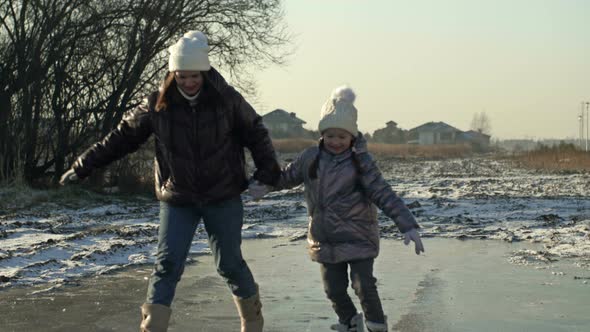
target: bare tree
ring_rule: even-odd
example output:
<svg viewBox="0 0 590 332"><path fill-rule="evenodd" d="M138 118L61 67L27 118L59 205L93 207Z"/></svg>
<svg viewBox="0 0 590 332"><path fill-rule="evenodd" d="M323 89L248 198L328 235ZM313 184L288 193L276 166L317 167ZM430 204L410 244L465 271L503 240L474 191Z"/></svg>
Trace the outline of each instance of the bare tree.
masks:
<svg viewBox="0 0 590 332"><path fill-rule="evenodd" d="M72 32L77 31L75 19L76 12L86 2L81 0L60 1L56 0L34 1L24 1L2 0L0 4L0 15L2 19L1 42L3 66L0 88L3 92L3 100L7 101L4 107L2 119L8 121L3 123L7 130L3 134L3 146L0 150L4 162L2 174L9 175L14 172L14 167L24 167L22 171L27 179L31 179L44 172L53 162L47 154L49 141L43 139L49 130L47 106L49 101L48 88L55 76L51 69L55 63L63 59L63 48L69 40L77 36ZM15 145L8 142L20 142Z"/></svg>
<svg viewBox="0 0 590 332"><path fill-rule="evenodd" d="M479 113L475 113L472 119L470 129L486 135L491 135L491 125L490 120L485 111L483 111Z"/></svg>
<svg viewBox="0 0 590 332"><path fill-rule="evenodd" d="M50 174L54 181L83 146L107 134L121 118L126 111L136 106L144 96L157 86L167 67L167 47L187 30L200 30L209 35L213 63L239 81L247 94L253 91L246 67L283 64L290 38L283 23L281 0L19 0L0 0L0 58L0 181L14 174L19 160L24 166L24 176L28 182Z"/></svg>

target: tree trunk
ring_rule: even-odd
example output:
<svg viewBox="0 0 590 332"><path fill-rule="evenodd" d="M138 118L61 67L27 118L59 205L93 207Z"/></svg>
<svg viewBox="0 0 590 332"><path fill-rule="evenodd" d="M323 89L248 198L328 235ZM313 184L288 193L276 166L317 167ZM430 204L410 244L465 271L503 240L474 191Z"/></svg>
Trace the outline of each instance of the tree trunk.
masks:
<svg viewBox="0 0 590 332"><path fill-rule="evenodd" d="M0 95L0 105L2 105L2 110L0 110L0 182L5 180L12 174L11 163L12 155L11 149L9 149L10 134L9 127L9 121L12 110L12 106L8 92L2 92Z"/></svg>

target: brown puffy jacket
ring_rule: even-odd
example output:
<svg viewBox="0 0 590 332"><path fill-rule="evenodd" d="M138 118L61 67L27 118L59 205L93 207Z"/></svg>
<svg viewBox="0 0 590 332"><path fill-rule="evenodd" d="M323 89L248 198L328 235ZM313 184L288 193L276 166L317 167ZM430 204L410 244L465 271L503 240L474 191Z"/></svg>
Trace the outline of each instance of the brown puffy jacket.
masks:
<svg viewBox="0 0 590 332"><path fill-rule="evenodd" d="M101 141L93 145L76 160L73 167L77 175L81 178L88 176L93 169L102 167L138 149L151 135L155 135L155 191L158 199L174 204L208 204L238 196L247 186L247 177L245 169L244 146L250 150L257 169L253 177L266 184L275 184L280 176L280 170L271 141L259 115L255 111L235 89L227 84L220 74L212 68L206 75L205 83L199 95L197 106L192 106L174 89L170 91L171 97L166 108L155 112L155 105L159 92L152 93L141 106L125 114L118 126Z"/></svg>
<svg viewBox="0 0 590 332"><path fill-rule="evenodd" d="M289 188L304 183L304 194L307 205L309 219L308 234L309 252L312 260L324 263L334 263L376 257L379 252L379 230L377 220L377 210L375 205L394 221L402 233L419 227L411 212L383 178L371 155L367 152L365 139L359 134L355 142L354 153L351 149L340 154L334 155L316 146L303 151L295 161L285 167L276 189ZM309 170L310 166L320 153L316 179L311 179Z"/></svg>

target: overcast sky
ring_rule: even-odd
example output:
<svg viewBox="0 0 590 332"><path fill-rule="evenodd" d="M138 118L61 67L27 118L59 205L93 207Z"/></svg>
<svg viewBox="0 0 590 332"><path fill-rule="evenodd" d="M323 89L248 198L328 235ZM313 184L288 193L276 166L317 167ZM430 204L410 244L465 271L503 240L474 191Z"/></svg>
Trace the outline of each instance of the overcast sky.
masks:
<svg viewBox="0 0 590 332"><path fill-rule="evenodd" d="M270 67L256 74L260 97L256 104L259 113L264 114L280 107L307 121L306 127L316 129L320 108L334 87L349 84L357 93L356 105L359 110L359 128L370 133L392 119L402 128L409 129L429 121L443 121L462 130L468 130L474 114L485 111L491 121L492 137L497 138L572 138L577 136L582 101L590 101L590 0L415 0L411 1L379 0L285 0L284 5L289 31L294 34L295 52L285 67Z"/></svg>

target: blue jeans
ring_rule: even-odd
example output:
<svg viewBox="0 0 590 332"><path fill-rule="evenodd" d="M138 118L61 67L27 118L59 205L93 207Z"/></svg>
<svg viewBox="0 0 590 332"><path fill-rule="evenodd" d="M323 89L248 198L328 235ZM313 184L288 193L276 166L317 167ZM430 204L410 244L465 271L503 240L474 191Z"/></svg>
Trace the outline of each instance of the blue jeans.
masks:
<svg viewBox="0 0 590 332"><path fill-rule="evenodd" d="M203 207L191 206L176 206L160 201L160 222L157 254L155 264L149 281L146 302L149 303L170 306L174 297L176 287L184 270L185 262L198 224L202 218L208 235L209 245L214 257L217 271L226 282L234 295L243 298L247 298L256 294L257 290L251 271L242 257L241 248L241 230L243 222L243 205L240 197Z"/></svg>

